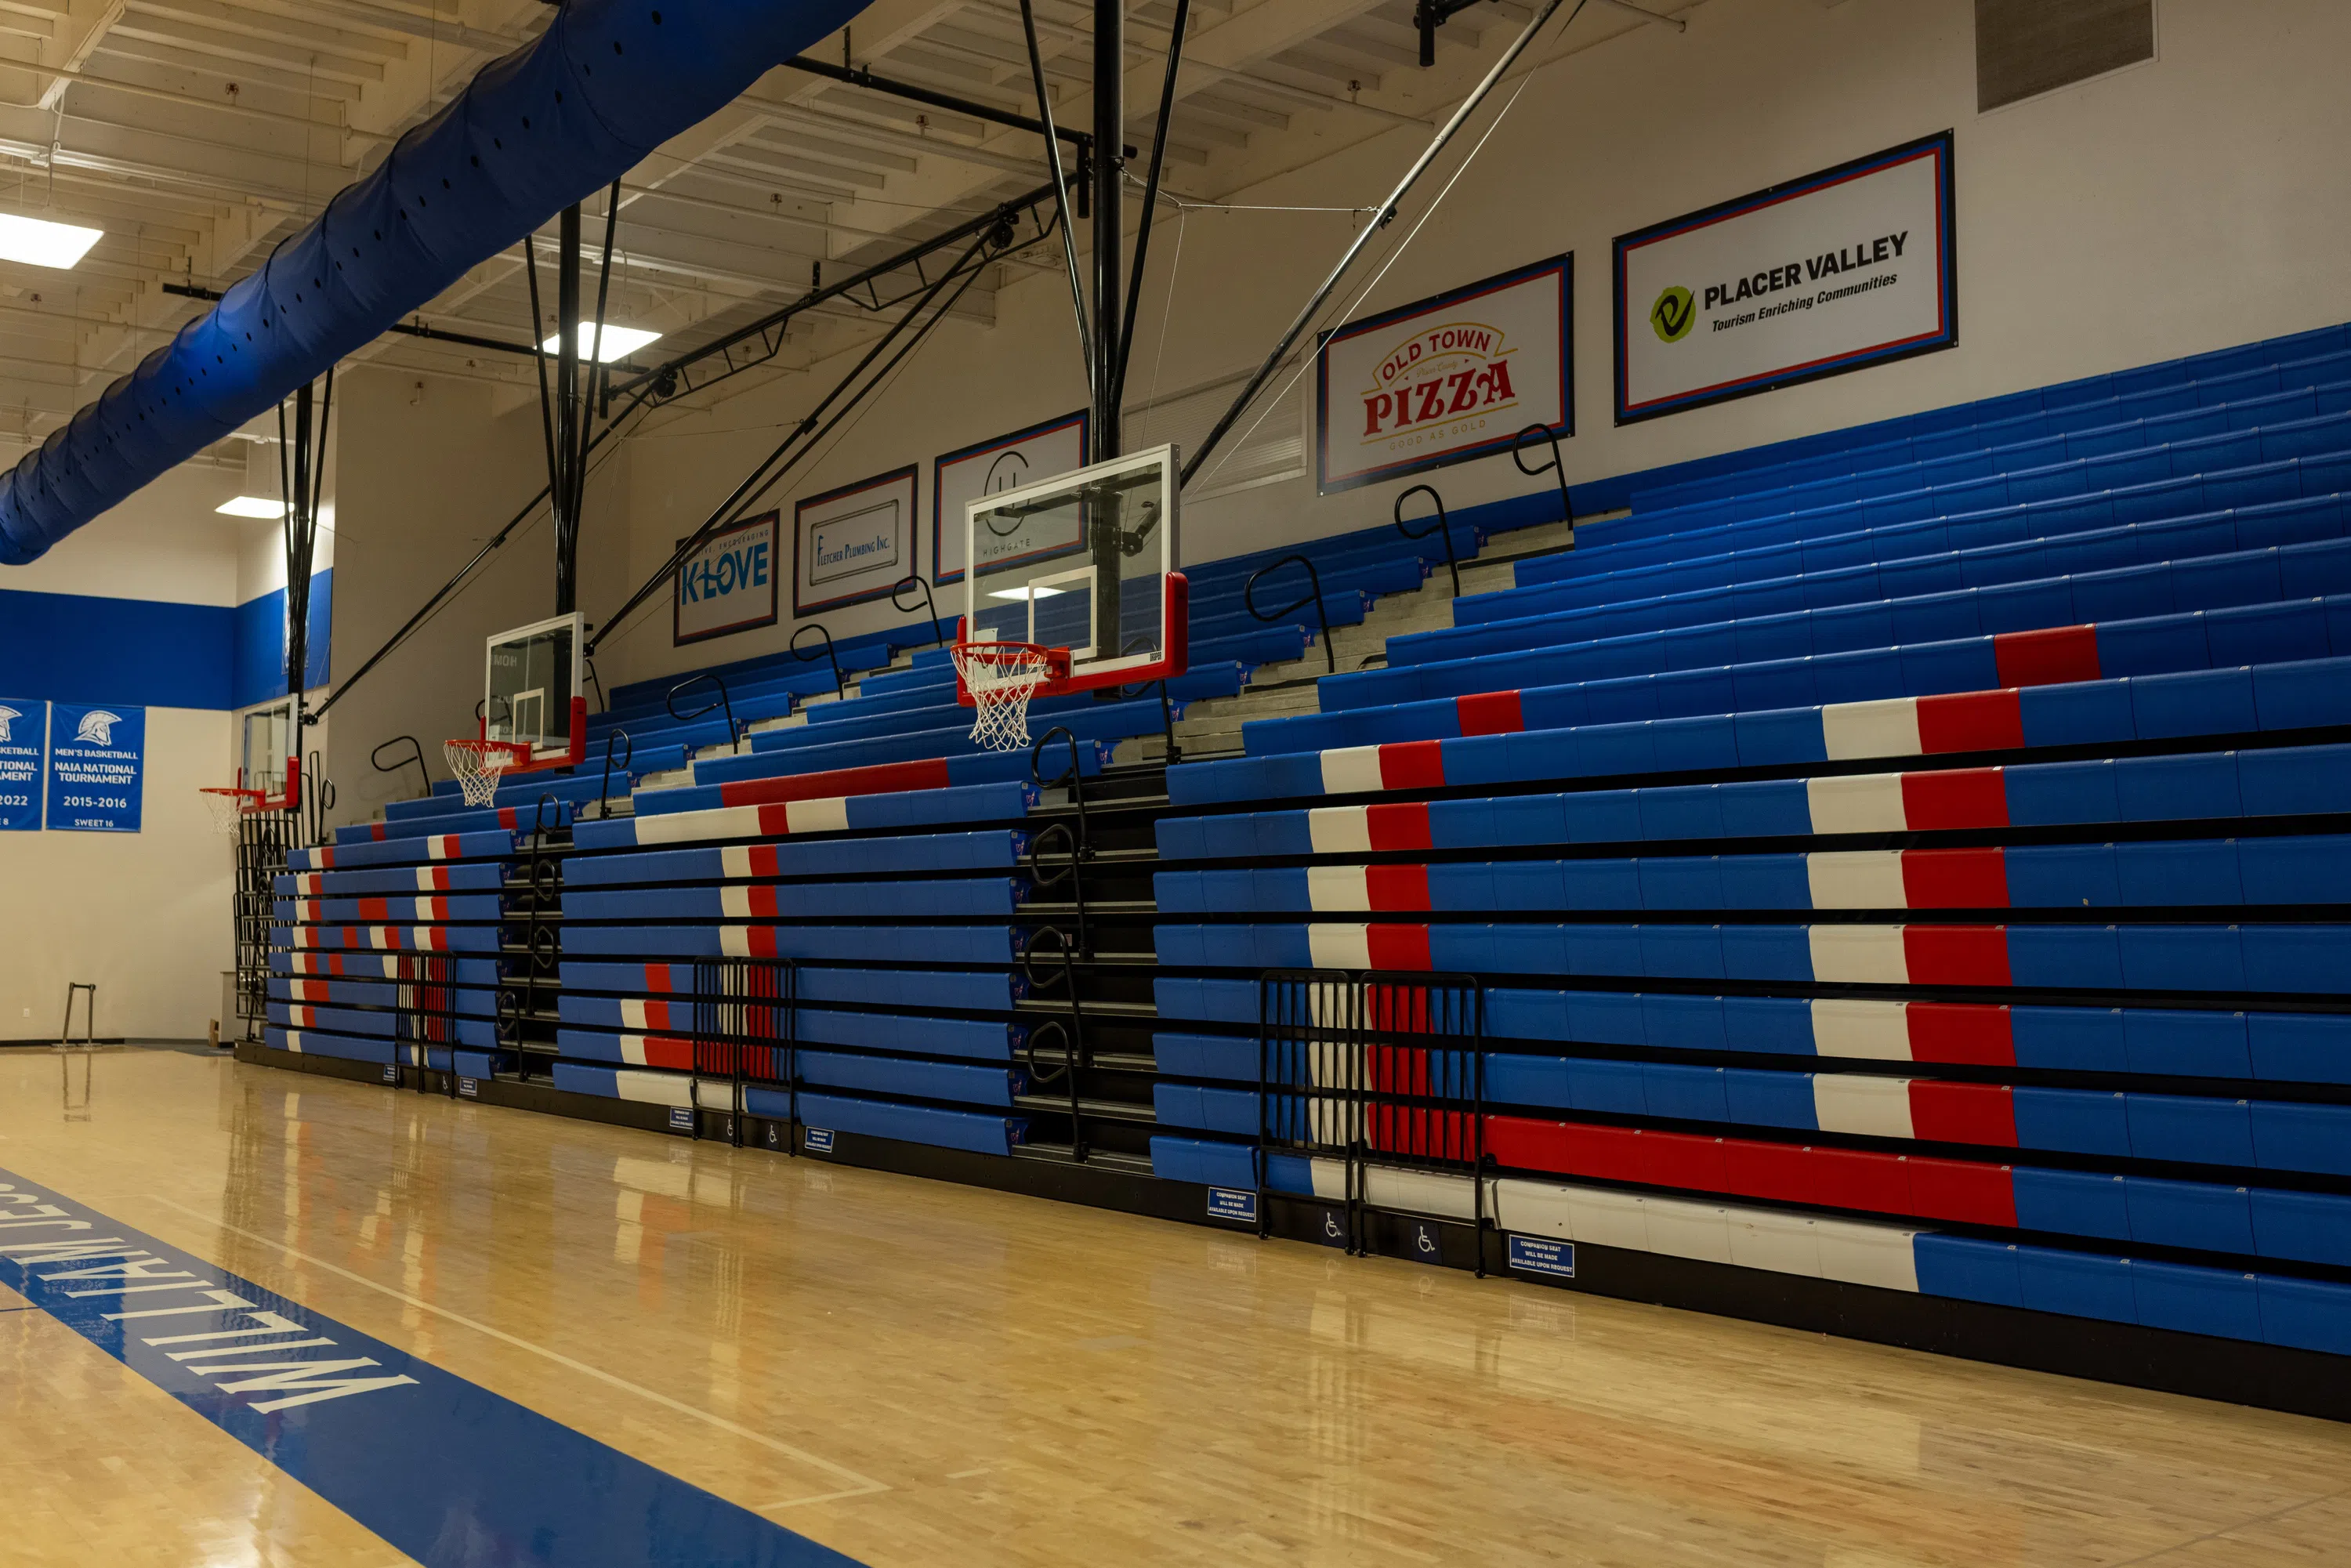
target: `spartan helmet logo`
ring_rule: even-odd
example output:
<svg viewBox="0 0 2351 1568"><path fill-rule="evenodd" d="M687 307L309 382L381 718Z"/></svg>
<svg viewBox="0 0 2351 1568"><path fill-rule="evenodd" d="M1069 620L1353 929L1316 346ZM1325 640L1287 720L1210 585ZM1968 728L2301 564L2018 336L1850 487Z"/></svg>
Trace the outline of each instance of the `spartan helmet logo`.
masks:
<svg viewBox="0 0 2351 1568"><path fill-rule="evenodd" d="M77 734L77 740L101 747L112 746L111 731L113 726L123 721L121 716L102 709L94 709L86 714L80 721Z"/></svg>
<svg viewBox="0 0 2351 1568"><path fill-rule="evenodd" d="M24 716L19 711L4 706L0 706L0 744L9 743L12 738L10 727L11 721Z"/></svg>

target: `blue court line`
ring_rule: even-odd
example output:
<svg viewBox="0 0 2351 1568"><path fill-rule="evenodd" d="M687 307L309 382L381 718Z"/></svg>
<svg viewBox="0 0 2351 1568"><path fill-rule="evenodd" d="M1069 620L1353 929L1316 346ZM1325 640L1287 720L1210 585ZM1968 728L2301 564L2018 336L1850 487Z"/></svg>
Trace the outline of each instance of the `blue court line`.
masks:
<svg viewBox="0 0 2351 1568"><path fill-rule="evenodd" d="M429 1568L510 1568L537 1563L582 1568L741 1564L770 1568L859 1568L853 1560L533 1411L4 1169L0 1171L0 1281Z"/></svg>

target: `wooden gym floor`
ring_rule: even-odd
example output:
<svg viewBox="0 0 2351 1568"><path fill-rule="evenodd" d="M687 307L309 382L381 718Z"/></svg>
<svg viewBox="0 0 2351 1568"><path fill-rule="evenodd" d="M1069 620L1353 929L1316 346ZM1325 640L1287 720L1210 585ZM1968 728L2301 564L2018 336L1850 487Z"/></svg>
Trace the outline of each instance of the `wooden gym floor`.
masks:
<svg viewBox="0 0 2351 1568"><path fill-rule="evenodd" d="M938 1184L161 1051L0 1054L0 1170L515 1402L581 1436L875 1568L1097 1563L1981 1565L2311 1565L2351 1559L2351 1432L2323 1422L2094 1385ZM337 1458L276 1439L284 1468L48 1312L0 1292L0 1491L11 1500L0 1559L11 1563L381 1565L412 1561L334 1504ZM528 1510L532 1455L517 1453L486 1482ZM448 1499L402 1493L431 1535Z"/></svg>

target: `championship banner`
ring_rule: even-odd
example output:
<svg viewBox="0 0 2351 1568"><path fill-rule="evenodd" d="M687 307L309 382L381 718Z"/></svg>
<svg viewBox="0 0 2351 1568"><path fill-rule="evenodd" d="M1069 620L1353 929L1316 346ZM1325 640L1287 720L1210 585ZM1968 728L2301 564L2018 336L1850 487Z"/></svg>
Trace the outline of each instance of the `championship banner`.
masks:
<svg viewBox="0 0 2351 1568"><path fill-rule="evenodd" d="M49 779L47 795L47 827L52 831L141 831L146 708L132 706L103 706L52 703L49 715Z"/></svg>
<svg viewBox="0 0 2351 1568"><path fill-rule="evenodd" d="M0 831L40 830L42 821L48 705L45 700L0 697Z"/></svg>
<svg viewBox="0 0 2351 1568"><path fill-rule="evenodd" d="M965 520L967 503L982 496L998 494L1084 466L1088 464L1090 415L1081 411L939 456L935 462L933 580L941 585L960 581L965 574Z"/></svg>
<svg viewBox="0 0 2351 1568"><path fill-rule="evenodd" d="M1563 255L1342 327L1327 336L1318 352L1316 442L1318 493L1347 489L1508 450L1519 434L1536 424L1557 437L1573 435L1572 361L1572 256Z"/></svg>
<svg viewBox="0 0 2351 1568"><path fill-rule="evenodd" d="M1953 346L1957 342L1951 133L1948 131L1616 238L1614 242L1615 419L1622 424Z"/></svg>
<svg viewBox="0 0 2351 1568"><path fill-rule="evenodd" d="M895 585L914 571L914 525L918 468L911 465L799 501L795 507L794 609L796 617L887 596Z"/></svg>
<svg viewBox="0 0 2351 1568"><path fill-rule="evenodd" d="M674 605L674 645L683 645L751 628L775 624L778 618L778 595L775 567L778 513L771 511L719 531L679 567L675 580Z"/></svg>

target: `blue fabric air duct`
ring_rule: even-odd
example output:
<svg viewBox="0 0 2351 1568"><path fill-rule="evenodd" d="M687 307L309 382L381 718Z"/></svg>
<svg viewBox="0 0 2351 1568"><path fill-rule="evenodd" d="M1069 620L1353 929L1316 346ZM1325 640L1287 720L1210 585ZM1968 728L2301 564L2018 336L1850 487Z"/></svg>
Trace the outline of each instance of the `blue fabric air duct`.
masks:
<svg viewBox="0 0 2351 1568"><path fill-rule="evenodd" d="M611 183L670 138L723 108L771 68L852 20L867 0L568 0L540 39L486 67L441 113L408 132L374 172L339 192L319 219L277 246L267 263L77 414L0 480L0 564L24 564L176 465L225 436L452 285L467 268L515 244L557 212Z"/></svg>

